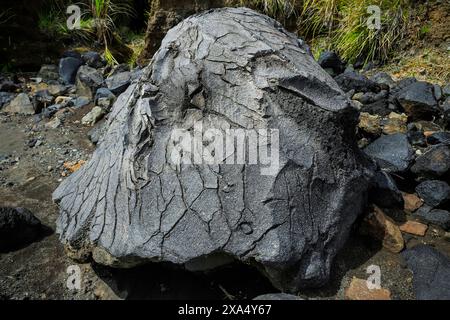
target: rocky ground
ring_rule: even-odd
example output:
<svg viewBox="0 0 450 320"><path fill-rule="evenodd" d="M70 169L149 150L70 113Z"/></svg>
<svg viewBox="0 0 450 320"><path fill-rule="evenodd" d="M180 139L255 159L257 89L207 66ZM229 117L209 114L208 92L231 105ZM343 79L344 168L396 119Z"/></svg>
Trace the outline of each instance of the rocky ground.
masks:
<svg viewBox="0 0 450 320"><path fill-rule="evenodd" d="M62 58L59 66L45 65L38 74L3 75L0 80L0 206L4 208L27 208L43 225L29 222L34 220L22 211L3 209L0 213L0 233L19 234L26 228L30 238L14 237L0 249L0 299L125 299L148 298L155 299L184 298L251 299L259 295L277 291L255 270L245 265L232 265L207 274L186 272L169 265L151 265L128 270L115 270L92 264L81 264L82 280L81 290L69 290L66 284L68 277L67 268L77 263L68 258L54 231L58 210L51 197L58 184L89 160L97 142L113 102L141 72L122 66L110 69L98 54L92 52L82 55L68 51ZM320 65L331 74L361 112L357 135L360 146L382 169L371 192L371 206L354 227L350 240L337 258L329 285L321 289L300 292L300 297L314 299L347 299L376 298L389 299L450 298L450 186L450 134L447 130L450 119L450 85L441 86L410 78L393 80L387 73L377 73L370 78L342 63L336 55L326 51L319 60ZM379 266L381 270L381 289L369 291L360 283L371 275L367 272L369 266Z"/></svg>

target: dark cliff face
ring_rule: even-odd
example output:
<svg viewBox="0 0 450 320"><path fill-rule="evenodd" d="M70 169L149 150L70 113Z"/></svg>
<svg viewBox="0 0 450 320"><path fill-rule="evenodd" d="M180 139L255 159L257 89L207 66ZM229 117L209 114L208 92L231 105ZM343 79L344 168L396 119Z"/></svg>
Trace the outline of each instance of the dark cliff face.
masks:
<svg viewBox="0 0 450 320"><path fill-rule="evenodd" d="M22 71L31 71L38 70L40 66L44 63L50 62L51 57L57 57L60 46L52 39L47 35L41 32L38 27L38 21L39 13L46 9L50 1L40 0L26 1L28 0L2 0L2 11L6 12L2 20L4 23L0 24L0 70L12 68Z"/></svg>

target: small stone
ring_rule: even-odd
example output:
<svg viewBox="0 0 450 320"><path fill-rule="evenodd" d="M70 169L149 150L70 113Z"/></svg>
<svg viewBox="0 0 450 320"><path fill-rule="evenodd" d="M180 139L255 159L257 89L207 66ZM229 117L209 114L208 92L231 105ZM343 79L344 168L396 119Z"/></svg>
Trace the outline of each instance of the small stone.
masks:
<svg viewBox="0 0 450 320"><path fill-rule="evenodd" d="M423 201L423 200L419 198L416 194L413 194L403 193L404 204L404 209L405 211L410 213L414 212L422 206L424 202Z"/></svg>
<svg viewBox="0 0 450 320"><path fill-rule="evenodd" d="M117 96L124 92L127 89L131 82L131 73L127 71L125 72L121 72L111 76L106 79L106 83L108 88L111 92Z"/></svg>
<svg viewBox="0 0 450 320"><path fill-rule="evenodd" d="M416 211L415 214L417 217L424 221L432 224L438 226L447 231L450 229L450 212L449 212L445 210L438 209L434 209L431 207L427 206L423 206L423 207Z"/></svg>
<svg viewBox="0 0 450 320"><path fill-rule="evenodd" d="M434 95L434 90L433 85L422 81L418 81L408 86L400 92L397 99L405 111L407 115L416 120L419 119L427 119L431 117L437 110L437 102Z"/></svg>
<svg viewBox="0 0 450 320"><path fill-rule="evenodd" d="M387 289L382 288L378 289L369 289L368 280L359 279L354 276L349 287L345 291L345 298L349 300L391 300L391 292Z"/></svg>
<svg viewBox="0 0 450 320"><path fill-rule="evenodd" d="M82 118L81 122L83 125L87 125L92 126L98 122L100 120L101 120L105 113L103 109L99 107L94 107L91 111Z"/></svg>
<svg viewBox="0 0 450 320"><path fill-rule="evenodd" d="M378 207L374 206L374 211L364 220L365 224L364 228L369 234L382 242L384 248L394 253L398 253L402 251L404 247L404 242L402 234L400 230L393 220L384 214L384 212Z"/></svg>
<svg viewBox="0 0 450 320"><path fill-rule="evenodd" d="M79 170L86 162L87 161L81 160L74 162L65 162L63 165L63 167L69 171L71 173L73 173Z"/></svg>
<svg viewBox="0 0 450 320"><path fill-rule="evenodd" d="M435 132L427 137L427 143L431 145L437 145L442 143L446 144L450 144L450 132Z"/></svg>
<svg viewBox="0 0 450 320"><path fill-rule="evenodd" d="M425 235L428 228L428 226L419 222L413 221L407 221L407 222L401 225L400 225L399 229L403 232L419 236L423 236Z"/></svg>
<svg viewBox="0 0 450 320"><path fill-rule="evenodd" d="M49 129L55 129L61 126L62 123L58 116L53 118L53 119L45 124L45 127Z"/></svg>
<svg viewBox="0 0 450 320"><path fill-rule="evenodd" d="M372 115L368 113L364 112L362 112L361 114L360 112L360 117L358 127L362 129L364 131L371 134L379 135L381 132L381 117L377 115Z"/></svg>
<svg viewBox="0 0 450 320"><path fill-rule="evenodd" d="M392 111L389 115L387 120L383 127L383 133L388 135L398 133L405 133L409 130L407 128L407 124L408 116L405 114L400 114L393 112Z"/></svg>

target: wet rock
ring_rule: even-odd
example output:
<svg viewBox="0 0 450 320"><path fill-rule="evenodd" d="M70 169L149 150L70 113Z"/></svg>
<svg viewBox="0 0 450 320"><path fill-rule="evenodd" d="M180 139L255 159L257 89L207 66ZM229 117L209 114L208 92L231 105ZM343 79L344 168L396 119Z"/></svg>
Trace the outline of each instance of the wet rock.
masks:
<svg viewBox="0 0 450 320"><path fill-rule="evenodd" d="M345 298L348 300L391 300L391 293L388 289L380 288L379 289L375 288L369 288L368 281L363 279L359 279L354 276L349 286L345 291Z"/></svg>
<svg viewBox="0 0 450 320"><path fill-rule="evenodd" d="M0 252L4 252L13 251L34 241L40 236L43 230L41 223L29 210L22 208L10 208L0 207Z"/></svg>
<svg viewBox="0 0 450 320"><path fill-rule="evenodd" d="M414 235L424 237L428 228L428 226L419 222L415 221L408 221L398 227L403 232Z"/></svg>
<svg viewBox="0 0 450 320"><path fill-rule="evenodd" d="M397 187L396 183L389 174L383 171L378 171L375 175L373 181L373 186L370 191L369 195L370 201L380 207L387 208L403 208L404 206L403 195Z"/></svg>
<svg viewBox="0 0 450 320"><path fill-rule="evenodd" d="M340 58L335 52L329 51L325 51L320 54L318 61L319 65L324 69L331 75L334 76L338 75L344 71L345 64L344 64Z"/></svg>
<svg viewBox="0 0 450 320"><path fill-rule="evenodd" d="M81 122L83 125L87 125L92 126L102 119L105 114L105 111L101 108L97 106L96 106L87 114L82 118Z"/></svg>
<svg viewBox="0 0 450 320"><path fill-rule="evenodd" d="M101 56L99 53L91 51L87 52L82 55L83 62L90 67L97 69L101 68L105 66L106 66L106 62Z"/></svg>
<svg viewBox="0 0 450 320"><path fill-rule="evenodd" d="M445 210L437 209L433 209L432 207L425 205L415 212L414 215L424 221L438 226L447 231L450 229L450 212L449 212Z"/></svg>
<svg viewBox="0 0 450 320"><path fill-rule="evenodd" d="M298 301L303 299L298 296L284 293L273 293L271 294L266 294L255 297L253 300L258 301L281 301L296 300Z"/></svg>
<svg viewBox="0 0 450 320"><path fill-rule="evenodd" d="M87 97L92 100L97 90L104 85L104 80L102 74L97 70L91 67L83 65L79 69L76 78L77 95Z"/></svg>
<svg viewBox="0 0 450 320"><path fill-rule="evenodd" d="M411 249L405 251L401 254L405 260L408 267L413 273L413 286L416 299L421 300L450 300L450 262L449 258L431 246L423 245L418 245Z"/></svg>
<svg viewBox="0 0 450 320"><path fill-rule="evenodd" d="M33 106L27 94L25 93L20 93L17 97L12 100L7 106L3 108L3 111L7 113L14 114L32 115L36 113Z"/></svg>
<svg viewBox="0 0 450 320"><path fill-rule="evenodd" d="M57 223L61 241L76 250L81 245L92 250L94 261L119 267L126 267L150 261L169 262L183 266L213 253L222 254L258 265L276 287L286 292L295 292L302 287L320 286L328 281L332 260L348 238L350 227L365 207L372 165L357 148L354 134L358 117L357 112L334 81L299 44L297 37L285 31L273 20L246 8L209 10L190 18L170 31L152 62L143 72L142 78L130 86L117 100L109 117L107 132L89 162L62 182L53 195L61 210ZM236 125L244 129L277 129L279 133L280 165L266 172L264 164L225 165L218 158L216 164L178 165L172 162L177 143L171 138L174 127L191 129L201 120L203 129L221 128L220 132ZM203 91L205 100L204 110L189 105L189 98ZM158 89L152 96L146 89L149 84ZM181 54L195 48L197 55ZM251 62L254 66L247 70L241 67Z"/></svg>
<svg viewBox="0 0 450 320"><path fill-rule="evenodd" d="M404 210L409 213L415 212L418 209L424 204L423 200L419 198L416 194L413 194L403 193L404 206Z"/></svg>
<svg viewBox="0 0 450 320"><path fill-rule="evenodd" d="M437 145L439 146L434 146L429 150L419 157L416 160L415 164L411 167L411 171L416 174L422 177L429 178L437 178L442 176L446 174L450 169L450 150L448 146L442 145Z"/></svg>
<svg viewBox="0 0 450 320"><path fill-rule="evenodd" d="M54 80L58 80L59 78L59 69L57 65L43 65L38 73L37 77L41 78L46 81Z"/></svg>
<svg viewBox="0 0 450 320"><path fill-rule="evenodd" d="M106 81L107 86L110 91L117 96L124 92L127 89L131 82L131 73L127 71L128 72L123 72L115 74L107 78Z"/></svg>
<svg viewBox="0 0 450 320"><path fill-rule="evenodd" d="M446 202L450 199L450 187L447 183L443 181L433 180L429 180L421 183L416 187L416 191L419 196L423 199L425 203L433 207L437 207Z"/></svg>
<svg viewBox="0 0 450 320"><path fill-rule="evenodd" d="M450 144L450 132L435 132L426 138L427 143L431 145L446 144Z"/></svg>
<svg viewBox="0 0 450 320"><path fill-rule="evenodd" d="M14 93L4 92L0 92L0 109L1 109L11 101L14 99L15 95Z"/></svg>
<svg viewBox="0 0 450 320"><path fill-rule="evenodd" d="M407 133L408 129L407 130L407 125L408 117L404 114L398 114L394 112L391 112L388 117L383 126L383 133L389 135L399 133Z"/></svg>
<svg viewBox="0 0 450 320"><path fill-rule="evenodd" d="M377 162L380 167L388 172L402 172L407 170L414 159L414 152L405 134L399 134L387 135L383 135L364 149L364 152Z"/></svg>
<svg viewBox="0 0 450 320"><path fill-rule="evenodd" d="M345 72L339 75L335 79L336 81L342 89L346 92L353 90L357 92L369 92L367 91L375 92L379 92L380 88L378 84L370 80L366 77L356 71L352 71L348 72Z"/></svg>
<svg viewBox="0 0 450 320"><path fill-rule="evenodd" d="M377 135L381 134L382 129L381 126L381 117L377 115L372 115L368 113L364 112L363 111L360 115L358 127L364 131L371 134Z"/></svg>
<svg viewBox="0 0 450 320"><path fill-rule="evenodd" d="M64 82L66 84L75 84L76 77L78 69L82 66L83 62L82 60L77 58L71 57L61 58L59 65L59 74L61 78Z"/></svg>
<svg viewBox="0 0 450 320"><path fill-rule="evenodd" d="M415 120L422 119L428 119L437 112L437 102L434 96L434 90L433 85L425 82L416 82L408 86L399 93L397 99L400 104L405 111L406 114Z"/></svg>

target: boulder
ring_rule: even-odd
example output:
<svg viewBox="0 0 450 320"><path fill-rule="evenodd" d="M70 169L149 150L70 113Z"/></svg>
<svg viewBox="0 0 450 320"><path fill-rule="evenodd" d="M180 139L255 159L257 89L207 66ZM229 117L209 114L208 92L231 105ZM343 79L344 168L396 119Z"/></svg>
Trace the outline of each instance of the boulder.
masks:
<svg viewBox="0 0 450 320"><path fill-rule="evenodd" d="M379 72L370 77L370 80L378 84L381 88L385 90L389 90L390 88L394 87L395 83L395 82L390 75L385 72Z"/></svg>
<svg viewBox="0 0 450 320"><path fill-rule="evenodd" d="M437 207L446 202L450 199L450 187L445 181L433 180L428 180L421 183L416 187L416 191L419 196L423 199L425 203L433 207Z"/></svg>
<svg viewBox="0 0 450 320"><path fill-rule="evenodd" d="M94 103L97 104L99 99L104 98L108 99L112 104L116 101L116 97L109 89L105 88L99 88L95 94Z"/></svg>
<svg viewBox="0 0 450 320"><path fill-rule="evenodd" d="M25 93L20 93L17 97L12 100L6 107L4 107L3 111L7 113L14 114L31 115L35 114L35 110L27 94Z"/></svg>
<svg viewBox="0 0 450 320"><path fill-rule="evenodd" d="M47 89L45 90L40 90L35 93L33 97L33 103L34 109L36 113L39 113L44 109L51 105L52 105L54 98Z"/></svg>
<svg viewBox="0 0 450 320"><path fill-rule="evenodd" d="M437 113L437 103L436 99L434 95L434 89L433 85L426 82L418 81L420 82L415 82L403 89L398 95L397 99L400 104L405 111L406 114L415 120L423 119L427 119L431 118L433 114Z"/></svg>
<svg viewBox="0 0 450 320"><path fill-rule="evenodd" d="M417 158L415 164L411 167L411 171L416 174L422 177L429 178L438 178L446 174L450 169L450 148L445 145L438 145L432 147L426 152L422 155Z"/></svg>
<svg viewBox="0 0 450 320"><path fill-rule="evenodd" d="M426 138L427 143L431 145L445 144L450 145L450 132L435 132Z"/></svg>
<svg viewBox="0 0 450 320"><path fill-rule="evenodd" d="M83 63L84 62L80 59L72 57L68 57L62 58L59 63L59 74L61 78L64 82L66 84L75 84L76 75L78 70Z"/></svg>
<svg viewBox="0 0 450 320"><path fill-rule="evenodd" d="M391 135L383 135L365 148L364 152L377 162L380 167L388 172L403 172L407 170L414 159L414 151L410 144L406 135L404 134L399 133Z"/></svg>
<svg viewBox="0 0 450 320"><path fill-rule="evenodd" d="M89 249L95 262L116 267L128 267L151 261L168 262L180 265L208 265L209 258L220 256L229 257L258 266L276 287L286 292L295 292L304 287L320 286L328 282L332 261L347 239L352 225L365 206L373 166L357 147L355 132L358 114L333 79L308 55L295 36L287 32L274 20L245 8L212 10L190 17L170 31L139 81L134 82L116 101L107 123L107 131L90 161L62 182L52 196L61 209L56 225L61 241L73 251ZM263 157L255 163L255 149L241 152L246 143L234 143L234 138L265 136L249 144L264 149L270 140L270 159ZM221 142L229 139L228 157L221 156ZM240 162L244 153L254 160Z"/></svg>
<svg viewBox="0 0 450 320"><path fill-rule="evenodd" d="M6 252L15 250L36 240L40 236L42 231L43 231L41 223L29 210L22 208L12 208L0 207L0 252Z"/></svg>
<svg viewBox="0 0 450 320"><path fill-rule="evenodd" d="M417 300L450 300L450 259L446 256L431 246L425 245L418 245L403 252L402 255L405 260L408 267L413 273L413 288Z"/></svg>

